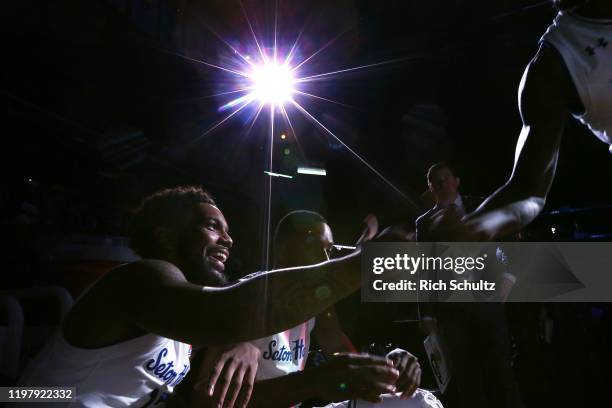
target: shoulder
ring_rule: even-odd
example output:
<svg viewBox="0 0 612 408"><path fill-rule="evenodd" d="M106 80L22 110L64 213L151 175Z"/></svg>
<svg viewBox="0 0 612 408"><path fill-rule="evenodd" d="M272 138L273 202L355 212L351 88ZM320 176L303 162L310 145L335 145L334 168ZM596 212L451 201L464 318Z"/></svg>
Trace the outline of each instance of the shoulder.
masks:
<svg viewBox="0 0 612 408"><path fill-rule="evenodd" d="M576 92L571 77L561 56L557 50L551 45L547 43L541 43L537 52L528 65L524 73L519 89L519 94L521 105L521 110L523 114L534 111L541 112L549 112L553 113L557 110L568 110L573 96Z"/></svg>
<svg viewBox="0 0 612 408"><path fill-rule="evenodd" d="M143 260L117 267L106 274L85 292L76 302L63 323L63 332L66 338L74 345L81 347L91 347L95 348L105 345L112 344L141 332L130 318L129 309L149 293L159 293L154 289L177 282L187 282L181 271L171 263L159 260Z"/></svg>
<svg viewBox="0 0 612 408"><path fill-rule="evenodd" d="M132 299L137 299L144 293L150 292L152 288L166 285L176 282L186 282L184 275L178 268L169 262L158 260L143 260L119 266L110 271L99 280L82 295L75 305L75 308L83 308L87 309L96 308L119 311Z"/></svg>
<svg viewBox="0 0 612 408"><path fill-rule="evenodd" d="M535 79L540 79L542 84L550 84L564 80L566 81L571 79L562 56L559 52L556 47L549 43L544 42L539 45L538 50L532 59L529 64L529 76Z"/></svg>
<svg viewBox="0 0 612 408"><path fill-rule="evenodd" d="M123 286L127 283L135 282L146 285L152 282L161 281L170 281L175 280L182 281L186 281L185 277L181 270L173 264L167 261L151 259L146 259L120 266L109 272L105 284L111 287L119 285Z"/></svg>

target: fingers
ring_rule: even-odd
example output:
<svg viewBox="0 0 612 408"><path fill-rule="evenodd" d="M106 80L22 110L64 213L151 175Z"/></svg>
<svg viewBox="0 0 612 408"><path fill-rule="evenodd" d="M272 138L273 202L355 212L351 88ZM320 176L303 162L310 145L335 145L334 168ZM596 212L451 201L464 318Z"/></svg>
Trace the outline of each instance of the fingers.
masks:
<svg viewBox="0 0 612 408"><path fill-rule="evenodd" d="M397 364L396 363L396 367L400 372L401 377L400 380L401 380L408 375L410 369L416 364L418 364L418 359L413 355L405 351L400 357Z"/></svg>
<svg viewBox="0 0 612 408"><path fill-rule="evenodd" d="M408 391L406 399L412 397L420 385L421 377L422 370L419 368L416 374L416 377L414 383L413 389Z"/></svg>
<svg viewBox="0 0 612 408"><path fill-rule="evenodd" d="M383 382L374 382L363 388L358 392L354 394L356 398L365 400L374 403L378 403L382 402L381 394L393 394L396 392L396 388L394 385Z"/></svg>
<svg viewBox="0 0 612 408"><path fill-rule="evenodd" d="M218 383L214 387L214 392L212 398L213 406L218 407L223 407L228 390L233 383L235 387L236 382L238 379L234 380L234 375L236 372L236 367L232 360L228 360L228 364L225 365L221 374L218 378Z"/></svg>
<svg viewBox="0 0 612 408"><path fill-rule="evenodd" d="M415 358L407 353L404 353L400 354L396 354L390 357L393 359L395 367L400 373L400 375L405 372L408 365L410 361L410 357L411 357Z"/></svg>
<svg viewBox="0 0 612 408"><path fill-rule="evenodd" d="M365 242L369 241L377 234L379 227L378 220L376 216L372 214L368 214L363 221L366 225L366 227L358 240L357 239L356 245L359 245Z"/></svg>
<svg viewBox="0 0 612 408"><path fill-rule="evenodd" d="M411 397L420 385L421 373L421 368L417 361L408 369L407 376L408 380L406 384L406 390L402 389L401 399L407 399Z"/></svg>
<svg viewBox="0 0 612 408"><path fill-rule="evenodd" d="M234 405L239 394L244 387L249 387L245 379L247 369L241 366L235 373L232 380L226 396L225 401L223 406L227 408L231 408L235 406Z"/></svg>
<svg viewBox="0 0 612 408"><path fill-rule="evenodd" d="M366 354L346 353L339 353L334 355L336 358L344 360L348 363L352 365L372 365L393 366L393 362L388 359L389 358L384 357Z"/></svg>
<svg viewBox="0 0 612 408"><path fill-rule="evenodd" d="M431 222L428 228L428 233L437 240L460 241L459 237L465 233L464 225L456 210L441 209L432 215Z"/></svg>
<svg viewBox="0 0 612 408"><path fill-rule="evenodd" d="M250 400L252 393L255 381L256 371L249 368L243 381L243 384L237 399L236 398L235 407L238 408L246 408Z"/></svg>
<svg viewBox="0 0 612 408"><path fill-rule="evenodd" d="M368 239L370 239L375 236L378 231L379 227L379 223L377 217L373 214L369 214L365 217L364 222L366 224L369 230L369 234Z"/></svg>
<svg viewBox="0 0 612 408"><path fill-rule="evenodd" d="M402 397L407 398L411 396L420 384L420 373L421 369L417 358L408 352L403 352L398 358L398 362L396 366L400 372L400 377L396 384L398 391L402 392Z"/></svg>
<svg viewBox="0 0 612 408"><path fill-rule="evenodd" d="M383 392L395 392L395 385L400 375L398 370L389 366L376 365L374 366L361 366L357 368L361 381L364 386L368 386L382 384L382 388L376 390Z"/></svg>
<svg viewBox="0 0 612 408"><path fill-rule="evenodd" d="M212 369L209 377L207 383L207 392L209 396L213 396L214 389L220 375L223 370L225 363L225 359L221 358L215 365Z"/></svg>
<svg viewBox="0 0 612 408"><path fill-rule="evenodd" d="M361 354L348 354L343 356L346 360L347 365L357 385L357 389L372 389L373 386L378 392L393 392L400 373L393 365L392 361L386 358L378 356Z"/></svg>

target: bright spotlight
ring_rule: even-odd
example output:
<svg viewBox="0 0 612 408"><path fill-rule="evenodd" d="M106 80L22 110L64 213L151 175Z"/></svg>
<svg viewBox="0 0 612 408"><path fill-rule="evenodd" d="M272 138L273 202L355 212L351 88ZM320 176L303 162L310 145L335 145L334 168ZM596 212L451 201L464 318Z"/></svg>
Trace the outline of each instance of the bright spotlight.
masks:
<svg viewBox="0 0 612 408"><path fill-rule="evenodd" d="M281 104L290 100L293 92L295 91L294 86L295 81L289 67L285 65L281 65L273 62L267 62L262 66L256 67L251 77L253 82L253 92L256 98L263 103L274 104Z"/></svg>

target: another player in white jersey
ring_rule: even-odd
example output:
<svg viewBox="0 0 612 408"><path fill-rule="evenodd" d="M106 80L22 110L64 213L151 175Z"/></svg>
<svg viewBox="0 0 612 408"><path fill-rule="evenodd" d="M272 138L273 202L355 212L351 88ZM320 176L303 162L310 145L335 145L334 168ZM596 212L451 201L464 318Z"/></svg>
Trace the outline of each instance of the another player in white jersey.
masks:
<svg viewBox="0 0 612 408"><path fill-rule="evenodd" d="M250 407L281 408L298 405L305 400L318 399L334 403L327 407L347 407L355 403L348 400L358 400L358 406L365 407L371 406L412 408L423 407L442 407L441 403L429 392L419 389L421 370L417 359L405 350L397 349L382 357L355 353L355 348L342 330L334 309L330 307L323 313L289 330L251 342L258 352L240 346L234 350L224 350L220 355L208 356L200 374L206 376L206 372L229 358L243 359L246 353L250 353L251 358L257 358L258 368ZM285 216L279 223L275 233L274 246L275 262L277 267L290 267L303 264L315 264L328 261L334 244L331 229L323 217L316 213L308 211L294 211ZM305 369L311 337L319 344L329 360L316 367ZM213 369L215 377L219 369Z"/></svg>
<svg viewBox="0 0 612 408"><path fill-rule="evenodd" d="M490 240L516 232L533 220L542 210L555 174L562 135L570 113L588 127L612 151L612 3L608 0L554 0L560 12L541 39L539 50L527 67L519 87L520 111L523 125L516 148L514 167L509 180L499 189L484 201L476 211L466 216L459 225L438 220L431 228L446 232L449 240Z"/></svg>
<svg viewBox="0 0 612 408"><path fill-rule="evenodd" d="M161 191L145 199L134 215L130 230L131 245L145 260L122 266L108 273L85 292L76 302L56 335L22 375L19 386L76 386L76 401L57 406L86 407L146 407L172 405L173 399L167 397L188 373L190 367L189 356L192 345L230 344L263 337L296 326L321 312L359 287L359 251L339 261L326 262L315 266L293 268L262 273L228 286L223 270L233 243L224 217L209 194L196 186ZM248 364L227 364L231 371L230 380L241 383L243 378L251 376ZM237 406L247 406L250 391L246 381L237 401ZM184 401L175 401L178 406L197 406ZM325 287L326 297L316 296L320 289Z"/></svg>

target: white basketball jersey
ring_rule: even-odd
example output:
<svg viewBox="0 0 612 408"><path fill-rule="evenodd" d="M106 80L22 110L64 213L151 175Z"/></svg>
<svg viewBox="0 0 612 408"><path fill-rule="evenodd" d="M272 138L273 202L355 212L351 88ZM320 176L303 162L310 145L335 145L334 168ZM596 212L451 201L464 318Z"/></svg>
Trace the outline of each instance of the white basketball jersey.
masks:
<svg viewBox="0 0 612 408"><path fill-rule="evenodd" d="M67 343L60 331L33 361L29 365L19 381L19 386L57 386L76 387L76 402L50 405L61 407L161 407L176 385L180 383L189 371L191 346L174 340L150 334L107 347L96 349L82 349L76 348Z"/></svg>
<svg viewBox="0 0 612 408"><path fill-rule="evenodd" d="M297 326L289 330L264 338L250 342L254 345L261 351L256 379L261 380L283 376L304 369L308 355L310 342L310 333L316 320L313 318L308 321Z"/></svg>
<svg viewBox="0 0 612 408"><path fill-rule="evenodd" d="M584 114L575 117L584 124L601 140L610 145L612 141L612 20L591 19L564 12L560 12L540 40L555 47L562 57L568 69L585 109ZM609 150L612 154L612 145Z"/></svg>

